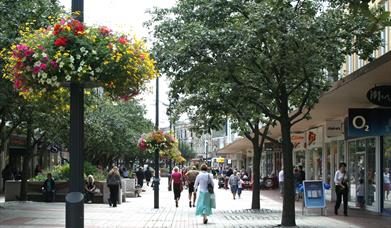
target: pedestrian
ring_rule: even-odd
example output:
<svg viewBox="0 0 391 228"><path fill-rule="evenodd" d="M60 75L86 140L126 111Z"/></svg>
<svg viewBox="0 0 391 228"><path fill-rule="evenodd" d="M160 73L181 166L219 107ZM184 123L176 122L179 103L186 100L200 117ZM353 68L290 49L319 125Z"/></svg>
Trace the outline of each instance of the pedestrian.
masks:
<svg viewBox="0 0 391 228"><path fill-rule="evenodd" d="M196 215L200 215L203 216L203 223L207 225L208 219L207 215L208 216L212 214L212 208L215 208L215 202L213 190L214 186L213 177L208 173L207 172L208 168L206 164L201 165L201 171L197 177L194 186L195 190L199 192L196 209ZM212 192L209 191L211 190Z"/></svg>
<svg viewBox="0 0 391 228"><path fill-rule="evenodd" d="M139 167L137 172L136 173L136 177L138 186L141 188L143 187L144 173L143 168L141 167Z"/></svg>
<svg viewBox="0 0 391 228"><path fill-rule="evenodd" d="M364 200L365 190L364 181L365 180L361 179L359 180L359 184L356 190L356 194L357 204L358 207L363 208L364 206L365 201Z"/></svg>
<svg viewBox="0 0 391 228"><path fill-rule="evenodd" d="M47 174L47 178L43 184L42 188L43 196L45 202L53 202L55 197L55 193L56 189L55 182L52 177L52 175L53 174L49 173Z"/></svg>
<svg viewBox="0 0 391 228"><path fill-rule="evenodd" d="M198 172L196 167L194 165L186 174L186 178L188 183L189 201L189 207L195 207L196 196L196 192L194 190L194 185L197 175L198 177L199 172Z"/></svg>
<svg viewBox="0 0 391 228"><path fill-rule="evenodd" d="M179 171L179 169L178 167L174 167L172 175L171 174L173 184L174 196L175 204L177 208L178 206L178 202L180 198L181 194L182 189L183 191L182 180L182 175Z"/></svg>
<svg viewBox="0 0 391 228"><path fill-rule="evenodd" d="M284 172L282 167L281 169L278 176L279 182L280 194L283 195L284 183Z"/></svg>
<svg viewBox="0 0 391 228"><path fill-rule="evenodd" d="M148 166L145 171L145 174L144 174L147 185L148 187L149 185L152 175L151 171L149 166Z"/></svg>
<svg viewBox="0 0 391 228"><path fill-rule="evenodd" d="M339 169L335 172L334 182L336 186L336 194L337 198L335 206L335 215L338 215L338 211L341 204L342 199L343 197L344 211L344 215L347 216L348 191L348 187L347 182L348 178L346 172L346 163L342 162L339 165Z"/></svg>
<svg viewBox="0 0 391 228"><path fill-rule="evenodd" d="M299 184L302 184L301 180L301 176L298 168L294 168L293 174L294 176L294 181L295 193L295 197L298 202L299 199Z"/></svg>
<svg viewBox="0 0 391 228"><path fill-rule="evenodd" d="M235 200L236 199L236 195L238 187L238 183L240 179L237 174L237 171L233 171L233 173L229 178L229 183L232 195L233 195L233 199Z"/></svg>
<svg viewBox="0 0 391 228"><path fill-rule="evenodd" d="M239 179L237 192L239 199L241 198L241 194L243 189L244 182L242 178L241 179L238 173L238 177Z"/></svg>
<svg viewBox="0 0 391 228"><path fill-rule="evenodd" d="M109 205L115 207L117 206L117 203L119 199L119 190L121 187L121 180L119 170L117 166L114 166L110 171L107 178L107 185L110 191Z"/></svg>
<svg viewBox="0 0 391 228"><path fill-rule="evenodd" d="M86 199L87 203L92 203L93 198L96 187L95 185L94 178L92 175L88 175L86 185L85 183L85 187Z"/></svg>
<svg viewBox="0 0 391 228"><path fill-rule="evenodd" d="M391 189L391 185L390 174L389 168L385 168L383 175L384 185L384 189L385 193L384 195L387 201L389 198L389 194Z"/></svg>

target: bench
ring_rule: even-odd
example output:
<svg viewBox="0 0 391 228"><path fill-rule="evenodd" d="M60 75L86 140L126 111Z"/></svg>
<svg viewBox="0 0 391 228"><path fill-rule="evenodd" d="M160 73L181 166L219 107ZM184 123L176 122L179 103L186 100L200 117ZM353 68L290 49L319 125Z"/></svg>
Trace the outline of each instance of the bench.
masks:
<svg viewBox="0 0 391 228"><path fill-rule="evenodd" d="M36 201L40 202L44 201L42 189L43 182L39 181L27 181L27 200L32 201ZM6 181L5 192L5 201L17 201L19 198L21 181ZM56 191L54 195L54 202L65 202L65 198L69 190L69 183L66 181L56 181ZM105 182L95 182L96 188L97 189L94 195L92 202L95 203L104 203L104 190Z"/></svg>
<svg viewBox="0 0 391 228"><path fill-rule="evenodd" d="M123 189L125 197L140 197L140 194L142 190L139 186L136 185L136 180L133 178L124 178L123 180L122 178L123 184Z"/></svg>

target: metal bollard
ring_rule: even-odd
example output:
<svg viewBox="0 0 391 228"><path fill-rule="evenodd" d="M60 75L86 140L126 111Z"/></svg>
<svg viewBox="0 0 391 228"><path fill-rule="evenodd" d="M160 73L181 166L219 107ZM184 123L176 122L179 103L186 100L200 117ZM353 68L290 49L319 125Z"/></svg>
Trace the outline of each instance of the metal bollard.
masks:
<svg viewBox="0 0 391 228"><path fill-rule="evenodd" d="M84 195L80 192L71 192L66 195L66 227L69 228L83 228L84 226Z"/></svg>

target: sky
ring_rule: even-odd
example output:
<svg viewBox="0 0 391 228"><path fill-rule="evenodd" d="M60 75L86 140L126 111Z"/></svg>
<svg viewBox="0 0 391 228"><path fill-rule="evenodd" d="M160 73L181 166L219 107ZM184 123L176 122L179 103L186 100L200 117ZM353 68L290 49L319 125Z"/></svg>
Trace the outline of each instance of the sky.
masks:
<svg viewBox="0 0 391 228"><path fill-rule="evenodd" d="M145 11L154 7L165 8L173 6L177 0L84 0L84 22L91 25L104 25L109 27L115 31L129 33L139 38L152 38L149 34L148 29L143 27L143 23L151 17ZM169 127L169 122L166 112L168 101L168 80L163 76L159 82L159 127ZM156 82L152 81L148 85L147 91L137 97L146 106L147 112L146 118L151 119L154 123L156 110L155 105L155 86ZM72 0L60 0L60 3L70 10ZM151 42L146 44L150 46Z"/></svg>

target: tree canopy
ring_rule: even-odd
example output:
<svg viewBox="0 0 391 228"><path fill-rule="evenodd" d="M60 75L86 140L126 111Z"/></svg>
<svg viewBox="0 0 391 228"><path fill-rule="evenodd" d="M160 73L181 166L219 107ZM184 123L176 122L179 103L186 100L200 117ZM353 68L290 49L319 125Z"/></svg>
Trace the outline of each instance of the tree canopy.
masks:
<svg viewBox="0 0 391 228"><path fill-rule="evenodd" d="M180 112L189 110L194 121L209 127L215 127L217 121L237 112L244 112L249 119L260 120L263 116L268 121L280 122L284 163L284 173L286 180L283 209L282 225L295 226L292 145L290 139L290 129L295 124L310 117L310 112L322 93L329 88L330 80L336 80L341 77L340 70L347 55L356 53L363 59L372 60L372 52L382 44L380 32L390 22L389 13L380 8L369 8L362 5L358 8L353 4L346 4L342 1L313 0L309 1L291 0L214 0L182 0L170 9L158 9L152 12L154 18L147 24L153 28L156 41L154 45L159 69L171 78L171 99L173 104L181 108Z"/></svg>

